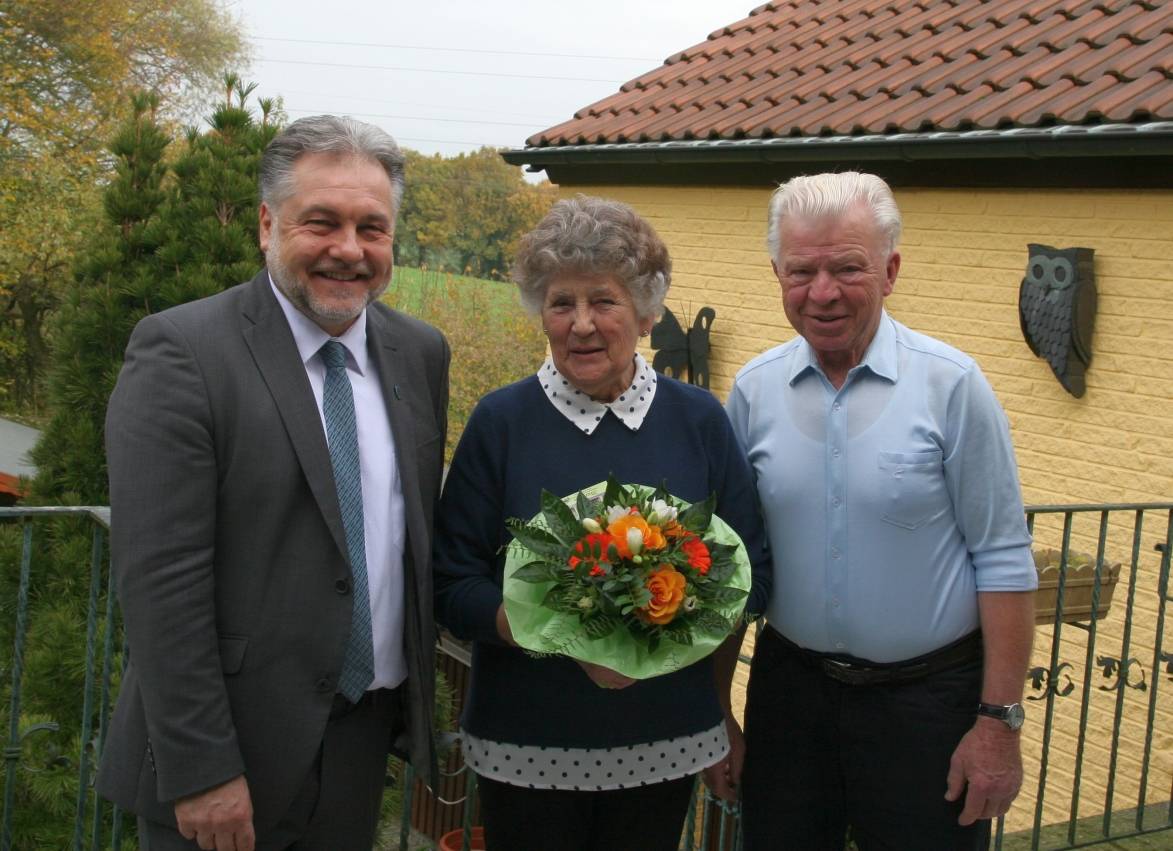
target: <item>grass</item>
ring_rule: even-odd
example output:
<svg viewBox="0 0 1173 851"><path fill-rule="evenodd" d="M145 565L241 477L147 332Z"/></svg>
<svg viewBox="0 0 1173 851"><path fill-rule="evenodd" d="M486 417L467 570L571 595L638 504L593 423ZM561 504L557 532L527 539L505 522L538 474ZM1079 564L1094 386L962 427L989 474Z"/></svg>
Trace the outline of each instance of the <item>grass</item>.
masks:
<svg viewBox="0 0 1173 851"><path fill-rule="evenodd" d="M510 283L456 275L439 271L397 267L392 284L383 300L389 305L426 321L440 329L446 336L452 349L448 435L445 459L449 461L469 416L478 400L488 392L534 373L545 358L545 340L538 320L524 311L517 298L516 288Z"/></svg>
<svg viewBox="0 0 1173 851"><path fill-rule="evenodd" d="M487 305L501 317L524 313L519 305L516 286L510 281L485 279L455 274L441 270L409 267L396 267L389 291L391 305L413 315L420 315L420 311L425 311L430 300L453 293L482 305Z"/></svg>

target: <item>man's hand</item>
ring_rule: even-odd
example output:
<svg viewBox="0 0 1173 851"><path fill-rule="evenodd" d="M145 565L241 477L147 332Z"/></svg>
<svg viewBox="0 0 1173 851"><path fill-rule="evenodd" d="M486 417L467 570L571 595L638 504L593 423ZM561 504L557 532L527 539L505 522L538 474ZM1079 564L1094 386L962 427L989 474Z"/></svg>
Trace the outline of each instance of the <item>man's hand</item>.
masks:
<svg viewBox="0 0 1173 851"><path fill-rule="evenodd" d="M179 833L189 840L195 840L201 849L208 851L255 851L255 834L252 820L253 814L250 795L245 777L241 775L221 785L195 795L180 799L174 804Z"/></svg>
<svg viewBox="0 0 1173 851"><path fill-rule="evenodd" d="M612 689L622 689L634 684L636 680L604 666L578 660L579 664L594 683L601 688Z"/></svg>
<svg viewBox="0 0 1173 851"><path fill-rule="evenodd" d="M995 818L1006 813L1020 790L1023 776L1019 733L1010 730L999 720L979 717L974 726L963 738L952 755L947 780L946 801L957 801L965 789L965 804L958 821L962 825L969 825L978 820Z"/></svg>
<svg viewBox="0 0 1173 851"><path fill-rule="evenodd" d="M745 752L744 736L740 726L734 718L726 717L725 722L731 750L722 760L704 769L702 774L705 784L714 795L732 804L738 799L740 779L744 762Z"/></svg>

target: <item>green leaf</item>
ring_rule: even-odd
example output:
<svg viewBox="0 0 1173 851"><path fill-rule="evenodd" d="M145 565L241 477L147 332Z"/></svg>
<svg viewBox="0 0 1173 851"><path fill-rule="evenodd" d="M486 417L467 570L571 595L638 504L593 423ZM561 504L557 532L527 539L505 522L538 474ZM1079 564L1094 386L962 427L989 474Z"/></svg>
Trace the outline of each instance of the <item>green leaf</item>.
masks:
<svg viewBox="0 0 1173 851"><path fill-rule="evenodd" d="M551 533L564 544L572 547L576 541L585 535L586 531L574 514L564 501L547 490L543 489L541 493L541 511Z"/></svg>
<svg viewBox="0 0 1173 851"><path fill-rule="evenodd" d="M567 557L566 546L557 538L549 532L519 519L511 518L506 521L507 526L517 542L536 555L551 557L557 560L561 560Z"/></svg>
<svg viewBox="0 0 1173 851"><path fill-rule="evenodd" d="M706 531L710 525L716 502L716 495L714 492L703 502L693 504L678 514L677 522L685 528L699 535Z"/></svg>
<svg viewBox="0 0 1173 851"><path fill-rule="evenodd" d="M747 597L748 592L743 589L726 586L719 586L707 585L699 589L699 594L705 602L721 605L737 602Z"/></svg>
<svg viewBox="0 0 1173 851"><path fill-rule="evenodd" d="M613 632L620 624L619 620L606 614L584 619L582 624L584 633L591 639L599 639L605 637Z"/></svg>
<svg viewBox="0 0 1173 851"><path fill-rule="evenodd" d="M731 621L719 612L711 609L701 609L694 614L692 621L692 627L697 633L719 637L723 637L729 634L733 628Z"/></svg>
<svg viewBox="0 0 1173 851"><path fill-rule="evenodd" d="M685 646L691 646L693 643L693 634L690 625L682 618L678 618L662 628L661 633L663 638Z"/></svg>
<svg viewBox="0 0 1173 851"><path fill-rule="evenodd" d="M539 583L559 580L562 574L570 572L564 567L560 568L543 561L532 561L516 569L512 575L512 579L532 583Z"/></svg>
<svg viewBox="0 0 1173 851"><path fill-rule="evenodd" d="M615 480L613 474L609 473L607 479L607 483L604 498L605 503L609 506L621 505L626 506L631 504L632 496L627 490Z"/></svg>
<svg viewBox="0 0 1173 851"><path fill-rule="evenodd" d="M576 496L576 508L580 521L584 518L594 516L594 510L592 501L587 498L581 490Z"/></svg>
<svg viewBox="0 0 1173 851"><path fill-rule="evenodd" d="M577 603L581 596L574 588L555 584L547 593L543 599L542 606L555 611L569 613L581 613L581 609L578 608Z"/></svg>

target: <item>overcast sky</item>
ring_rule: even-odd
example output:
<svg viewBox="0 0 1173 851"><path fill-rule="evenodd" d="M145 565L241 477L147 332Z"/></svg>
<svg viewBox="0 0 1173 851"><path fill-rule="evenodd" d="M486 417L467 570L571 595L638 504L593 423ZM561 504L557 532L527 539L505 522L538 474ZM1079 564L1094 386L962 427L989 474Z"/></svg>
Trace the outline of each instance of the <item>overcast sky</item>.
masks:
<svg viewBox="0 0 1173 851"><path fill-rule="evenodd" d="M617 91L621 84L660 65L668 55L703 41L712 31L745 17L756 4L751 0L486 0L383 0L331 0L311 3L304 0L225 0L227 7L241 19L256 58L245 78L259 84L255 96L283 96L290 119L323 112L349 115L382 126L408 148L449 156L483 146L522 147L528 135L570 118L575 111Z"/></svg>

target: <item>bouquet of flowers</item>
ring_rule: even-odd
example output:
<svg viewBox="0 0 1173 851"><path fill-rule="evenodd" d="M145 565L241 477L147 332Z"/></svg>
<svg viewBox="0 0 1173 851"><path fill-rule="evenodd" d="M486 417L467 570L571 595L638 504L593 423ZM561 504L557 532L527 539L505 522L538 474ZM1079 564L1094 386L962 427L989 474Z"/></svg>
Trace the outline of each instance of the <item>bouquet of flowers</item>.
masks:
<svg viewBox="0 0 1173 851"><path fill-rule="evenodd" d="M750 568L745 549L737 534L714 514L715 496L692 505L670 496L663 487L623 486L610 477L604 482L563 499L543 490L540 513L529 521L513 518L506 522L515 539L507 549L504 588L506 614L517 643L533 653L565 655L609 667L633 678L644 678L674 671L707 656L733 631L743 613L750 582Z"/></svg>

